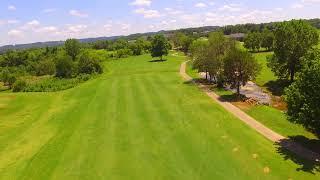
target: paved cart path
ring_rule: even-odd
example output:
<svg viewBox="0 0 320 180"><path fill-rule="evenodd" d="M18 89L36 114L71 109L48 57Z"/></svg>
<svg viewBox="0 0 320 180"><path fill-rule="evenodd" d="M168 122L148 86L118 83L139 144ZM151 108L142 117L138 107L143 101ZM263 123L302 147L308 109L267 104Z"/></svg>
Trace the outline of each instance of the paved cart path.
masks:
<svg viewBox="0 0 320 180"><path fill-rule="evenodd" d="M220 97L217 94L210 90L209 86L199 83L198 84L199 88L205 92L208 96L219 104L227 110L249 126L254 129L265 137L273 142L278 143L283 147L292 152L298 155L303 158L313 161L319 162L320 158L320 155L314 152L309 150L297 143L292 141L281 135L277 133L265 126L248 115L237 107L232 104L228 102L222 101ZM188 62L185 62L181 64L180 71L181 76L187 81L192 81L193 79L186 72L186 63Z"/></svg>

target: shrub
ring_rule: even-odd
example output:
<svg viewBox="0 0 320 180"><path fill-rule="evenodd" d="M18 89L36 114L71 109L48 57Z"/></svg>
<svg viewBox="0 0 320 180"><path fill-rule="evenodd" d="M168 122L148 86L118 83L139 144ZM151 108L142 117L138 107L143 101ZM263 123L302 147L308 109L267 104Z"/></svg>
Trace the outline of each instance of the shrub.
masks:
<svg viewBox="0 0 320 180"><path fill-rule="evenodd" d="M12 91L15 92L20 92L24 91L25 87L26 89L27 83L23 80L17 80L13 85Z"/></svg>
<svg viewBox="0 0 320 180"><path fill-rule="evenodd" d="M37 64L35 68L36 74L38 76L49 75L53 75L55 72L55 63L51 60L44 60L42 61L41 61Z"/></svg>
<svg viewBox="0 0 320 180"><path fill-rule="evenodd" d="M120 49L119 51L118 49L115 56L118 58L123 58L133 55L133 52L129 49Z"/></svg>
<svg viewBox="0 0 320 180"><path fill-rule="evenodd" d="M78 85L79 84L89 80L92 76L85 74L81 75L77 76L79 77L69 79L53 78L48 78L38 82L34 83L27 84L27 86L28 87L24 88L24 92L52 92L64 90L72 88Z"/></svg>
<svg viewBox="0 0 320 180"><path fill-rule="evenodd" d="M80 58L78 65L78 73L90 74L97 73L101 74L103 71L103 70L102 66L98 60L91 56L90 57L88 53L85 53L81 55Z"/></svg>
<svg viewBox="0 0 320 180"><path fill-rule="evenodd" d="M15 76L10 74L8 77L7 82L8 85L11 89L12 87L12 86L16 81L17 80Z"/></svg>
<svg viewBox="0 0 320 180"><path fill-rule="evenodd" d="M71 58L66 56L65 56L58 58L58 59L56 63L56 77L65 78L70 78L72 77L73 69L73 62Z"/></svg>

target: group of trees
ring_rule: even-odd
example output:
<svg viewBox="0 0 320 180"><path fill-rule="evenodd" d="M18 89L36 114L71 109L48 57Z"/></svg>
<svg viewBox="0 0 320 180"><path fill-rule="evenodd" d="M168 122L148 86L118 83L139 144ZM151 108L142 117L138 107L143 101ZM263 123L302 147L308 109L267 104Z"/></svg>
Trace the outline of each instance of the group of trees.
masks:
<svg viewBox="0 0 320 180"><path fill-rule="evenodd" d="M317 30L305 21L299 20L293 20L286 22L280 23L275 26L274 33L275 38L274 49L274 54L268 58L268 65L277 76L281 79L287 79L292 83L285 91L284 97L288 105L288 109L287 114L290 121L301 124L319 135L320 133L320 88L319 84L320 80L320 50L315 47L319 42L319 35Z"/></svg>
<svg viewBox="0 0 320 180"><path fill-rule="evenodd" d="M249 80L254 79L260 70L260 66L250 53L244 50L238 49L235 41L225 37L222 32L215 32L210 34L208 40L204 39L199 39L193 42L191 49L191 53L193 65L193 68L197 69L201 72L206 72L206 78L217 83L219 86L223 86L226 83L237 89L237 94L240 95L240 86L246 84Z"/></svg>
<svg viewBox="0 0 320 180"><path fill-rule="evenodd" d="M304 21L300 20L292 20L292 21L280 23L275 27L274 34L275 38L274 49L274 55L268 58L269 62L268 65L277 76L282 79L290 78L290 81L293 82L295 78L295 74L300 71L302 67L303 61L302 57L304 57L310 49L319 43L319 35L317 30L308 23Z"/></svg>
<svg viewBox="0 0 320 180"><path fill-rule="evenodd" d="M73 39L68 39L63 47L58 47L30 49L17 51L8 51L0 56L0 81L1 81L10 88L19 87L25 85L24 78L26 76L35 76L54 75L60 78L71 78L77 76L81 74L85 74L102 73L103 69L101 64L99 60L86 52L86 49L83 48L81 43L77 40Z"/></svg>
<svg viewBox="0 0 320 180"><path fill-rule="evenodd" d="M150 51L151 45L151 41L147 40L144 38L140 37L140 38L133 40L129 41L123 38L113 41L108 40L104 41L98 41L91 44L91 48L99 50L103 49L109 51L113 51L112 57L121 58L127 57L133 55L137 56Z"/></svg>
<svg viewBox="0 0 320 180"><path fill-rule="evenodd" d="M266 29L262 32L251 32L247 34L244 40L244 46L248 49L254 52L256 51L260 51L261 48L263 48L268 51L270 51L273 49L274 43L274 34L270 30Z"/></svg>
<svg viewBox="0 0 320 180"><path fill-rule="evenodd" d="M259 32L263 32L264 28L265 29L273 30L278 23L276 22L269 22L271 23L267 23L253 24L254 23L245 24L229 25L219 28L219 29L223 31L225 35L228 35L236 33L240 33ZM314 27L320 29L320 20L318 17L317 19L313 19L305 20L304 21L310 24Z"/></svg>
<svg viewBox="0 0 320 180"><path fill-rule="evenodd" d="M194 39L192 36L188 35L187 35L184 33L180 32L176 32L171 38L172 41L175 49L179 50L185 53L186 55L189 52L190 48L191 45Z"/></svg>

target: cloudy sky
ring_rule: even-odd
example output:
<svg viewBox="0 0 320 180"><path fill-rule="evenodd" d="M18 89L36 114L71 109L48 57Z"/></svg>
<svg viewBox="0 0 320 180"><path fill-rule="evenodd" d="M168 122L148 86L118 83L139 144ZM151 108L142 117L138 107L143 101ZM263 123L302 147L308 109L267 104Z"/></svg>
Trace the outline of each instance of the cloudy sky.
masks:
<svg viewBox="0 0 320 180"><path fill-rule="evenodd" d="M0 5L0 45L35 42L39 41L58 40L63 40L67 38L80 38L104 36L123 35L140 32L145 32L208 25L220 25L246 23L255 23L284 20L296 18L313 18L320 17L320 0L268 0L264 1L248 0L30 0L1 0Z"/></svg>

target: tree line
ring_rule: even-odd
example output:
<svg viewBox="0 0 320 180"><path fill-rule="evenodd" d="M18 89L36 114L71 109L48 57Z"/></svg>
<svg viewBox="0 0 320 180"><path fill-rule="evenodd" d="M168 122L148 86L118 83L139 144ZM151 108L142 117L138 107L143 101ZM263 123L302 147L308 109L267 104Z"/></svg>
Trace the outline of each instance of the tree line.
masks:
<svg viewBox="0 0 320 180"><path fill-rule="evenodd" d="M103 67L101 63L101 58L89 52L78 40L72 39L68 39L62 47L51 47L32 49L16 51L18 50L11 50L6 52L0 56L0 80L7 86L15 91L23 91L27 83L24 77L29 76L43 76L45 75L54 76L58 78L74 78L84 74L90 75L93 74L98 74L103 72Z"/></svg>
<svg viewBox="0 0 320 180"><path fill-rule="evenodd" d="M320 51L317 46L319 43L319 32L316 28L306 21L302 20L292 20L279 23L272 24L272 30L266 29L254 32L249 32L246 36L244 43L245 48L253 52L259 51L263 48L274 53L268 57L268 65L279 79L288 81L290 85L285 89L284 98L288 105L287 117L292 122L302 124L306 128L319 135L320 133L320 71ZM223 32L210 33L208 39L204 38L197 39L193 41L190 47L193 68L206 73L206 78L210 81L214 82L221 86L228 84L237 89L237 93L239 96L239 89L241 85L245 85L248 80L253 80L257 75L261 68L259 64L247 50L239 48L234 40L225 37Z"/></svg>

